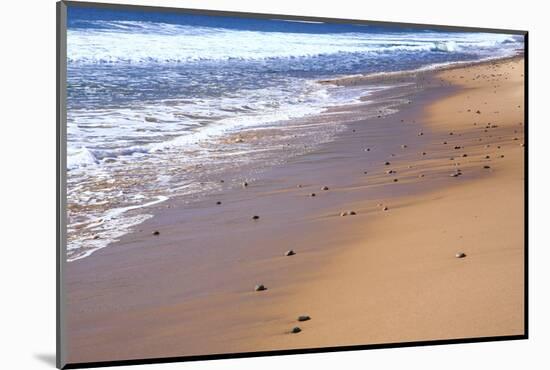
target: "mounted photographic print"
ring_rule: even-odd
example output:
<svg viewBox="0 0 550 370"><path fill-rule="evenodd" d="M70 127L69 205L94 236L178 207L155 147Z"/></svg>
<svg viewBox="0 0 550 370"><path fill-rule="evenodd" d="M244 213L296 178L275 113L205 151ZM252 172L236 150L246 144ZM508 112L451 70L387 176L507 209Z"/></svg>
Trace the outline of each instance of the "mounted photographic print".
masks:
<svg viewBox="0 0 550 370"><path fill-rule="evenodd" d="M64 368L303 353L527 338L527 201L527 32L521 31L427 25L74 2L58 2L58 367Z"/></svg>

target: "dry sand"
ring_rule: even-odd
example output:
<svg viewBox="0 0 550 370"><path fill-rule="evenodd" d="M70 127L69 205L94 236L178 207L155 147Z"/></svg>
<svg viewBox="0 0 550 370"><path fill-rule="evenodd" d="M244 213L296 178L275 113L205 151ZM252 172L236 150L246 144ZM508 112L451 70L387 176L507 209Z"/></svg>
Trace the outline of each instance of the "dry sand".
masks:
<svg viewBox="0 0 550 370"><path fill-rule="evenodd" d="M68 358L70 363L145 358L458 338L516 335L524 334L524 160L523 57L511 59L419 75L416 82L425 89L406 98L411 100L396 114L354 122L336 140L311 153L276 167L246 188L224 192L188 207L174 201L136 232L85 259L67 264ZM255 284L265 284L267 291L254 292ZM296 322L298 315L310 315L310 321ZM297 334L288 333L296 325L303 330ZM340 216L342 211L354 211L356 215ZM284 256L290 248L296 255ZM462 251L466 258L454 257Z"/></svg>

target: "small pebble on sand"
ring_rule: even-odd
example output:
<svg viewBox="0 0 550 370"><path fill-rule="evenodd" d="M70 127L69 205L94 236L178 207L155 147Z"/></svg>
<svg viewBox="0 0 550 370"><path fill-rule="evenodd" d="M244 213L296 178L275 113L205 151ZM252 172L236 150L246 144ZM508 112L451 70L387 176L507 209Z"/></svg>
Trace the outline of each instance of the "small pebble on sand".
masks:
<svg viewBox="0 0 550 370"><path fill-rule="evenodd" d="M298 315L297 321L301 322L306 321L307 321L311 320L310 316L306 315L300 315L299 317Z"/></svg>
<svg viewBox="0 0 550 370"><path fill-rule="evenodd" d="M221 201L217 201L216 203L217 205L221 205L223 203Z"/></svg>
<svg viewBox="0 0 550 370"><path fill-rule="evenodd" d="M328 186L324 186L320 189L325 191L329 190L329 187Z"/></svg>
<svg viewBox="0 0 550 370"><path fill-rule="evenodd" d="M311 193L310 195L311 197L315 197L316 195L316 193Z"/></svg>
<svg viewBox="0 0 550 370"><path fill-rule="evenodd" d="M354 211L343 211L340 213L340 217L341 216L356 215L356 212Z"/></svg>
<svg viewBox="0 0 550 370"><path fill-rule="evenodd" d="M253 221L254 220L258 220L260 217L257 215L253 215L255 216L252 216Z"/></svg>
<svg viewBox="0 0 550 370"><path fill-rule="evenodd" d="M156 232L155 230L152 234L156 236L157 236L161 233L160 232L156 230Z"/></svg>
<svg viewBox="0 0 550 370"><path fill-rule="evenodd" d="M462 252L459 252L455 254L455 257L458 258L465 258L466 256L466 254Z"/></svg>
<svg viewBox="0 0 550 370"><path fill-rule="evenodd" d="M268 289L262 284L258 284L260 285L256 285L254 290L257 291L264 291Z"/></svg>
<svg viewBox="0 0 550 370"><path fill-rule="evenodd" d="M289 251L285 252L285 256L292 256L296 254L293 250L287 250Z"/></svg>
<svg viewBox="0 0 550 370"><path fill-rule="evenodd" d="M301 332L302 330L298 327L294 327L291 331L291 333L296 334Z"/></svg>

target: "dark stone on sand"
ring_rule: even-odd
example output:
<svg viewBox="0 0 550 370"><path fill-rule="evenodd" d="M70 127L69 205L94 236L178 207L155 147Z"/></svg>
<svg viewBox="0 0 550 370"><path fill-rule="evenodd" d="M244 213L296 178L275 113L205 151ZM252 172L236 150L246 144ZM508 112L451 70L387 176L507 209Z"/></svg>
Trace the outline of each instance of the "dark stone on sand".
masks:
<svg viewBox="0 0 550 370"><path fill-rule="evenodd" d="M428 154L425 152L420 153L423 155L424 155Z"/></svg>
<svg viewBox="0 0 550 370"><path fill-rule="evenodd" d="M398 182L398 179L393 179L393 182Z"/></svg>
<svg viewBox="0 0 550 370"><path fill-rule="evenodd" d="M407 145L403 144L402 146L401 144L401 148L405 149L406 147L407 149Z"/></svg>
<svg viewBox="0 0 550 370"><path fill-rule="evenodd" d="M420 178L422 178L426 175L423 174L419 174L418 177Z"/></svg>
<svg viewBox="0 0 550 370"><path fill-rule="evenodd" d="M298 184L297 187L300 188L302 187L302 184Z"/></svg>
<svg viewBox="0 0 550 370"><path fill-rule="evenodd" d="M242 186L243 184L243 187L247 187L248 185L248 183L247 182L243 182Z"/></svg>
<svg viewBox="0 0 550 370"><path fill-rule="evenodd" d="M504 155L500 155L500 158L504 158Z"/></svg>
<svg viewBox="0 0 550 370"><path fill-rule="evenodd" d="M456 150L457 149L461 149L461 146L455 146L454 149Z"/></svg>
<svg viewBox="0 0 550 370"><path fill-rule="evenodd" d="M455 254L455 257L458 258L465 258L466 256L466 254L462 252L459 252Z"/></svg>
<svg viewBox="0 0 550 370"><path fill-rule="evenodd" d="M264 291L268 289L262 284L258 284L260 285L256 285L254 290L257 291Z"/></svg>
<svg viewBox="0 0 550 370"><path fill-rule="evenodd" d="M392 174L397 172L394 170L389 170L385 172L388 174Z"/></svg>
<svg viewBox="0 0 550 370"><path fill-rule="evenodd" d="M99 239L100 238L99 235L94 235L93 238L95 240Z"/></svg>
<svg viewBox="0 0 550 370"><path fill-rule="evenodd" d="M516 137L512 140L517 141L519 139Z"/></svg>
<svg viewBox="0 0 550 370"><path fill-rule="evenodd" d="M463 157L467 157L468 156L465 152L462 156Z"/></svg>
<svg viewBox="0 0 550 370"><path fill-rule="evenodd" d="M328 186L324 186L320 189L325 191L329 190L329 187Z"/></svg>
<svg viewBox="0 0 550 370"><path fill-rule="evenodd" d="M221 205L223 203L221 201L217 201L216 203L217 205Z"/></svg>
<svg viewBox="0 0 550 370"><path fill-rule="evenodd" d="M289 251L285 252L285 256L292 256L296 254L293 250L287 250Z"/></svg>
<svg viewBox="0 0 550 370"><path fill-rule="evenodd" d="M298 327L294 327L291 331L291 333L296 334L296 333L300 333L302 330Z"/></svg>
<svg viewBox="0 0 550 370"><path fill-rule="evenodd" d="M481 114L481 111L479 110L476 111L477 114Z"/></svg>
<svg viewBox="0 0 550 370"><path fill-rule="evenodd" d="M152 234L156 236L160 235L160 232L156 230L155 232L154 230Z"/></svg>
<svg viewBox="0 0 550 370"><path fill-rule="evenodd" d="M311 193L310 195L311 197L315 197L316 195L316 193Z"/></svg>
<svg viewBox="0 0 550 370"><path fill-rule="evenodd" d="M442 143L445 145L448 143L445 141Z"/></svg>
<svg viewBox="0 0 550 370"><path fill-rule="evenodd" d="M220 183L224 183L224 182L223 178L221 181L220 179Z"/></svg>
<svg viewBox="0 0 550 370"><path fill-rule="evenodd" d="M454 133L452 132L450 132L449 135L454 135Z"/></svg>
<svg viewBox="0 0 550 370"><path fill-rule="evenodd" d="M461 172L457 172L450 174L450 177L457 177L461 175Z"/></svg>
<svg viewBox="0 0 550 370"><path fill-rule="evenodd" d="M311 320L310 316L306 315L300 315L299 317L298 315L297 321L302 322Z"/></svg>
<svg viewBox="0 0 550 370"><path fill-rule="evenodd" d="M387 165L390 165L390 162L387 161L383 164Z"/></svg>
<svg viewBox="0 0 550 370"><path fill-rule="evenodd" d="M492 168L488 165L484 165L483 168L485 169L489 169Z"/></svg>
<svg viewBox="0 0 550 370"><path fill-rule="evenodd" d="M486 159L490 159L490 155L486 155L485 158Z"/></svg>
<svg viewBox="0 0 550 370"><path fill-rule="evenodd" d="M386 205L384 208L383 206L383 211L388 211L389 209Z"/></svg>
<svg viewBox="0 0 550 370"><path fill-rule="evenodd" d="M340 217L341 216L356 215L356 212L354 211L343 211L340 213Z"/></svg>
<svg viewBox="0 0 550 370"><path fill-rule="evenodd" d="M423 132L419 132L418 135L419 136L423 136L424 135Z"/></svg>
<svg viewBox="0 0 550 370"><path fill-rule="evenodd" d="M253 221L254 220L258 220L260 217L257 215L253 215L255 216L252 216Z"/></svg>

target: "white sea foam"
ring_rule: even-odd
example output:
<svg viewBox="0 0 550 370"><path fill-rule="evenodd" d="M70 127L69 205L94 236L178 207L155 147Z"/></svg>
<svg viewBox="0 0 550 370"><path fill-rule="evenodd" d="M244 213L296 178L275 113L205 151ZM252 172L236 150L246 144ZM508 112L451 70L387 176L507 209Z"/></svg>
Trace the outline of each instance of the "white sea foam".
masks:
<svg viewBox="0 0 550 370"><path fill-rule="evenodd" d="M116 22L96 21L109 28L68 29L68 62L73 63L178 63L196 60L229 60L233 59L252 60L275 58L290 58L341 53L379 53L395 51L423 51L459 52L479 51L485 48L493 51L503 45L516 42L512 36L503 34L475 33L446 33L432 32L375 34L355 33L320 34L273 32L235 30L149 22L136 22L120 21Z"/></svg>

